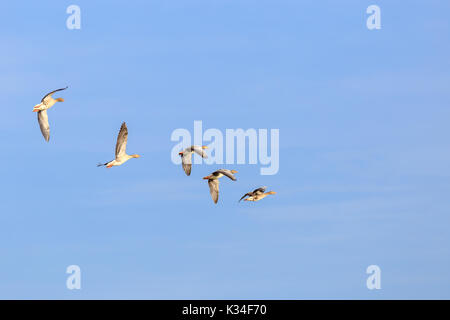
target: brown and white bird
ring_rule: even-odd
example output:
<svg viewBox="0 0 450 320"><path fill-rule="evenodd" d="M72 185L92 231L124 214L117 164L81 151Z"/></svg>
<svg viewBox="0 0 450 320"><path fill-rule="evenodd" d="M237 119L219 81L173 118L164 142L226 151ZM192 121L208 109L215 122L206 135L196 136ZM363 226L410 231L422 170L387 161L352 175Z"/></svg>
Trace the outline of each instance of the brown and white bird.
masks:
<svg viewBox="0 0 450 320"><path fill-rule="evenodd" d="M127 161L132 158L138 158L141 156L137 154L130 155L126 154L126 148L127 144L128 132L127 127L125 122L123 122L120 129L117 139L115 153L115 159L106 163L103 164L101 163L97 165L98 167L103 166L107 166L105 167L110 168L113 166L119 166L126 162Z"/></svg>
<svg viewBox="0 0 450 320"><path fill-rule="evenodd" d="M236 170L220 169L207 176L203 177L203 179L207 179L210 191L211 196L215 204L216 203L217 205L219 194L219 181L218 179L224 176L226 176L232 180L235 181L237 180L233 174L238 172Z"/></svg>
<svg viewBox="0 0 450 320"><path fill-rule="evenodd" d="M56 92L61 91L67 89L68 87L55 90L47 94L42 98L40 103L34 106L33 112L37 112L38 121L42 134L47 142L49 141L50 137L50 128L49 126L47 110L53 106L57 102L64 102L64 98L57 98L55 99L51 96Z"/></svg>
<svg viewBox="0 0 450 320"><path fill-rule="evenodd" d="M251 197L263 194L267 188L266 186L255 189L251 192L249 192L244 195L240 198L239 202L246 197Z"/></svg>
<svg viewBox="0 0 450 320"><path fill-rule="evenodd" d="M258 201L266 197L266 196L275 194L277 193L273 191L269 191L269 192L258 194L253 195L248 197L249 198L244 199L244 201Z"/></svg>
<svg viewBox="0 0 450 320"><path fill-rule="evenodd" d="M199 155L203 158L208 158L206 153L203 149L207 149L207 146L190 146L178 154L181 156L182 160L182 167L187 176L191 175L192 163L192 156L194 152Z"/></svg>

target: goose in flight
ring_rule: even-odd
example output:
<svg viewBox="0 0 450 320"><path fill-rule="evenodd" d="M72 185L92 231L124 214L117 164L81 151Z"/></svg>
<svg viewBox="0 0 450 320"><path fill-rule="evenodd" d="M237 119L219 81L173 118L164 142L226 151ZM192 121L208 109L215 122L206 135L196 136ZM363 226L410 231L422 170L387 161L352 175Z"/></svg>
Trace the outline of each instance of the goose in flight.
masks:
<svg viewBox="0 0 450 320"><path fill-rule="evenodd" d="M57 98L55 99L51 96L56 92L61 91L67 89L68 87L55 90L47 94L42 98L40 103L34 106L33 112L37 112L38 121L42 134L47 142L49 141L50 137L50 129L48 119L47 109L51 108L56 102L64 102L64 98Z"/></svg>
<svg viewBox="0 0 450 320"><path fill-rule="evenodd" d="M210 191L211 196L215 204L216 203L217 205L219 194L219 181L218 179L224 176L226 176L232 180L235 181L237 180L233 174L238 172L236 170L220 169L207 176L203 177L203 179L207 179Z"/></svg>
<svg viewBox="0 0 450 320"><path fill-rule="evenodd" d="M130 155L126 154L126 147L127 143L128 133L127 127L125 122L123 122L120 129L117 139L115 153L115 159L113 160L103 164L101 163L97 165L98 167L103 166L107 166L105 167L110 168L113 166L119 166L126 162L127 161L132 158L138 158L141 156L137 154Z"/></svg>
<svg viewBox="0 0 450 320"><path fill-rule="evenodd" d="M194 152L199 155L203 158L208 158L206 153L203 149L207 149L207 146L190 146L178 154L181 156L182 160L182 167L187 176L191 175L192 161L192 156Z"/></svg>
<svg viewBox="0 0 450 320"><path fill-rule="evenodd" d="M249 198L244 199L244 201L258 201L266 197L266 196L275 194L277 193L273 191L269 191L269 192L253 195L248 197Z"/></svg>
<svg viewBox="0 0 450 320"><path fill-rule="evenodd" d="M255 189L251 192L249 192L244 195L240 198L239 202L246 197L251 197L263 194L267 188L266 186Z"/></svg>

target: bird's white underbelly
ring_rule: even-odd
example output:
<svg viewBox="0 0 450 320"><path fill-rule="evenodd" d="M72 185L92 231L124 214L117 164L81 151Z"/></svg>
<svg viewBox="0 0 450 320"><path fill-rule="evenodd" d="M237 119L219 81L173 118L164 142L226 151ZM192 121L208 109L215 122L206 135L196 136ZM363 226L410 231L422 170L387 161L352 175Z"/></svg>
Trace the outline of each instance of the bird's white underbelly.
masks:
<svg viewBox="0 0 450 320"><path fill-rule="evenodd" d="M130 159L126 154L125 156L122 156L115 159L117 160L115 160L118 166L119 165L120 165L124 163Z"/></svg>
<svg viewBox="0 0 450 320"><path fill-rule="evenodd" d="M45 111L46 110L52 107L56 102L56 100L52 99L48 101L47 101L44 103L42 103L42 107Z"/></svg>

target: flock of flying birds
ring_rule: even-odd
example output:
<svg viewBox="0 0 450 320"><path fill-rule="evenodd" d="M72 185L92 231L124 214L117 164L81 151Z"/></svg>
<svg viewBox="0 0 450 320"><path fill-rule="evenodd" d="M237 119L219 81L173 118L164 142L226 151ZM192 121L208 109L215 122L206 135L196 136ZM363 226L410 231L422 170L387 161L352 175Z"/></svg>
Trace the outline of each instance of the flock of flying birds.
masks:
<svg viewBox="0 0 450 320"><path fill-rule="evenodd" d="M50 140L50 129L48 119L47 110L53 106L57 102L64 102L64 98L53 98L52 95L59 91L65 90L69 87L66 87L52 91L44 96L39 104L34 105L33 112L37 112L38 121L42 134L47 142ZM105 166L108 168L121 165L132 158L140 158L138 154L127 155L126 148L128 136L128 130L125 122L123 122L120 129L117 139L115 151L115 159L105 163L98 164L98 166ZM219 178L225 176L233 181L237 180L234 175L238 171L234 170L220 169L202 178L209 181L208 183L212 199L217 205L219 194ZM187 176L190 176L192 168L192 155L195 153L203 158L207 158L207 154L204 150L207 146L191 146L178 153L182 159L182 167ZM244 199L244 201L258 201L269 195L277 193L273 191L265 192L268 187L260 187L242 196L239 202Z"/></svg>

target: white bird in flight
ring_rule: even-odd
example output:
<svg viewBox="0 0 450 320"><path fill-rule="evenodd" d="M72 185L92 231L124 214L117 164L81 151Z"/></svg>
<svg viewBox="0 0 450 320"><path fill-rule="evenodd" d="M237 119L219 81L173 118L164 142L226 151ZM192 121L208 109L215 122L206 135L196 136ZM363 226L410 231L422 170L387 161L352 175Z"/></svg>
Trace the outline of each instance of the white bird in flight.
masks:
<svg viewBox="0 0 450 320"><path fill-rule="evenodd" d="M203 149L207 149L207 146L190 146L178 154L181 156L182 160L182 167L188 177L191 173L192 165L192 156L194 152L199 155L203 158L208 158L206 153Z"/></svg>
<svg viewBox="0 0 450 320"><path fill-rule="evenodd" d="M50 129L48 119L47 109L51 108L56 102L64 102L64 98L57 98L55 99L51 96L56 92L61 91L67 89L68 87L55 90L45 95L42 99L40 104L34 105L33 112L37 112L38 121L42 134L47 142L49 141L50 137Z"/></svg>
<svg viewBox="0 0 450 320"><path fill-rule="evenodd" d="M117 139L115 153L115 159L106 163L103 164L101 163L97 165L98 167L103 166L107 166L105 167L110 168L113 166L119 166L126 162L127 161L132 158L138 158L141 156L137 154L130 155L126 154L126 148L127 144L128 132L127 127L125 122L123 122L120 129Z"/></svg>
<svg viewBox="0 0 450 320"><path fill-rule="evenodd" d="M217 205L219 194L219 181L218 179L224 176L226 176L230 179L234 181L236 181L237 180L233 174L238 172L236 170L220 169L207 176L203 177L203 179L207 179L210 190L210 192L211 196L213 200Z"/></svg>

